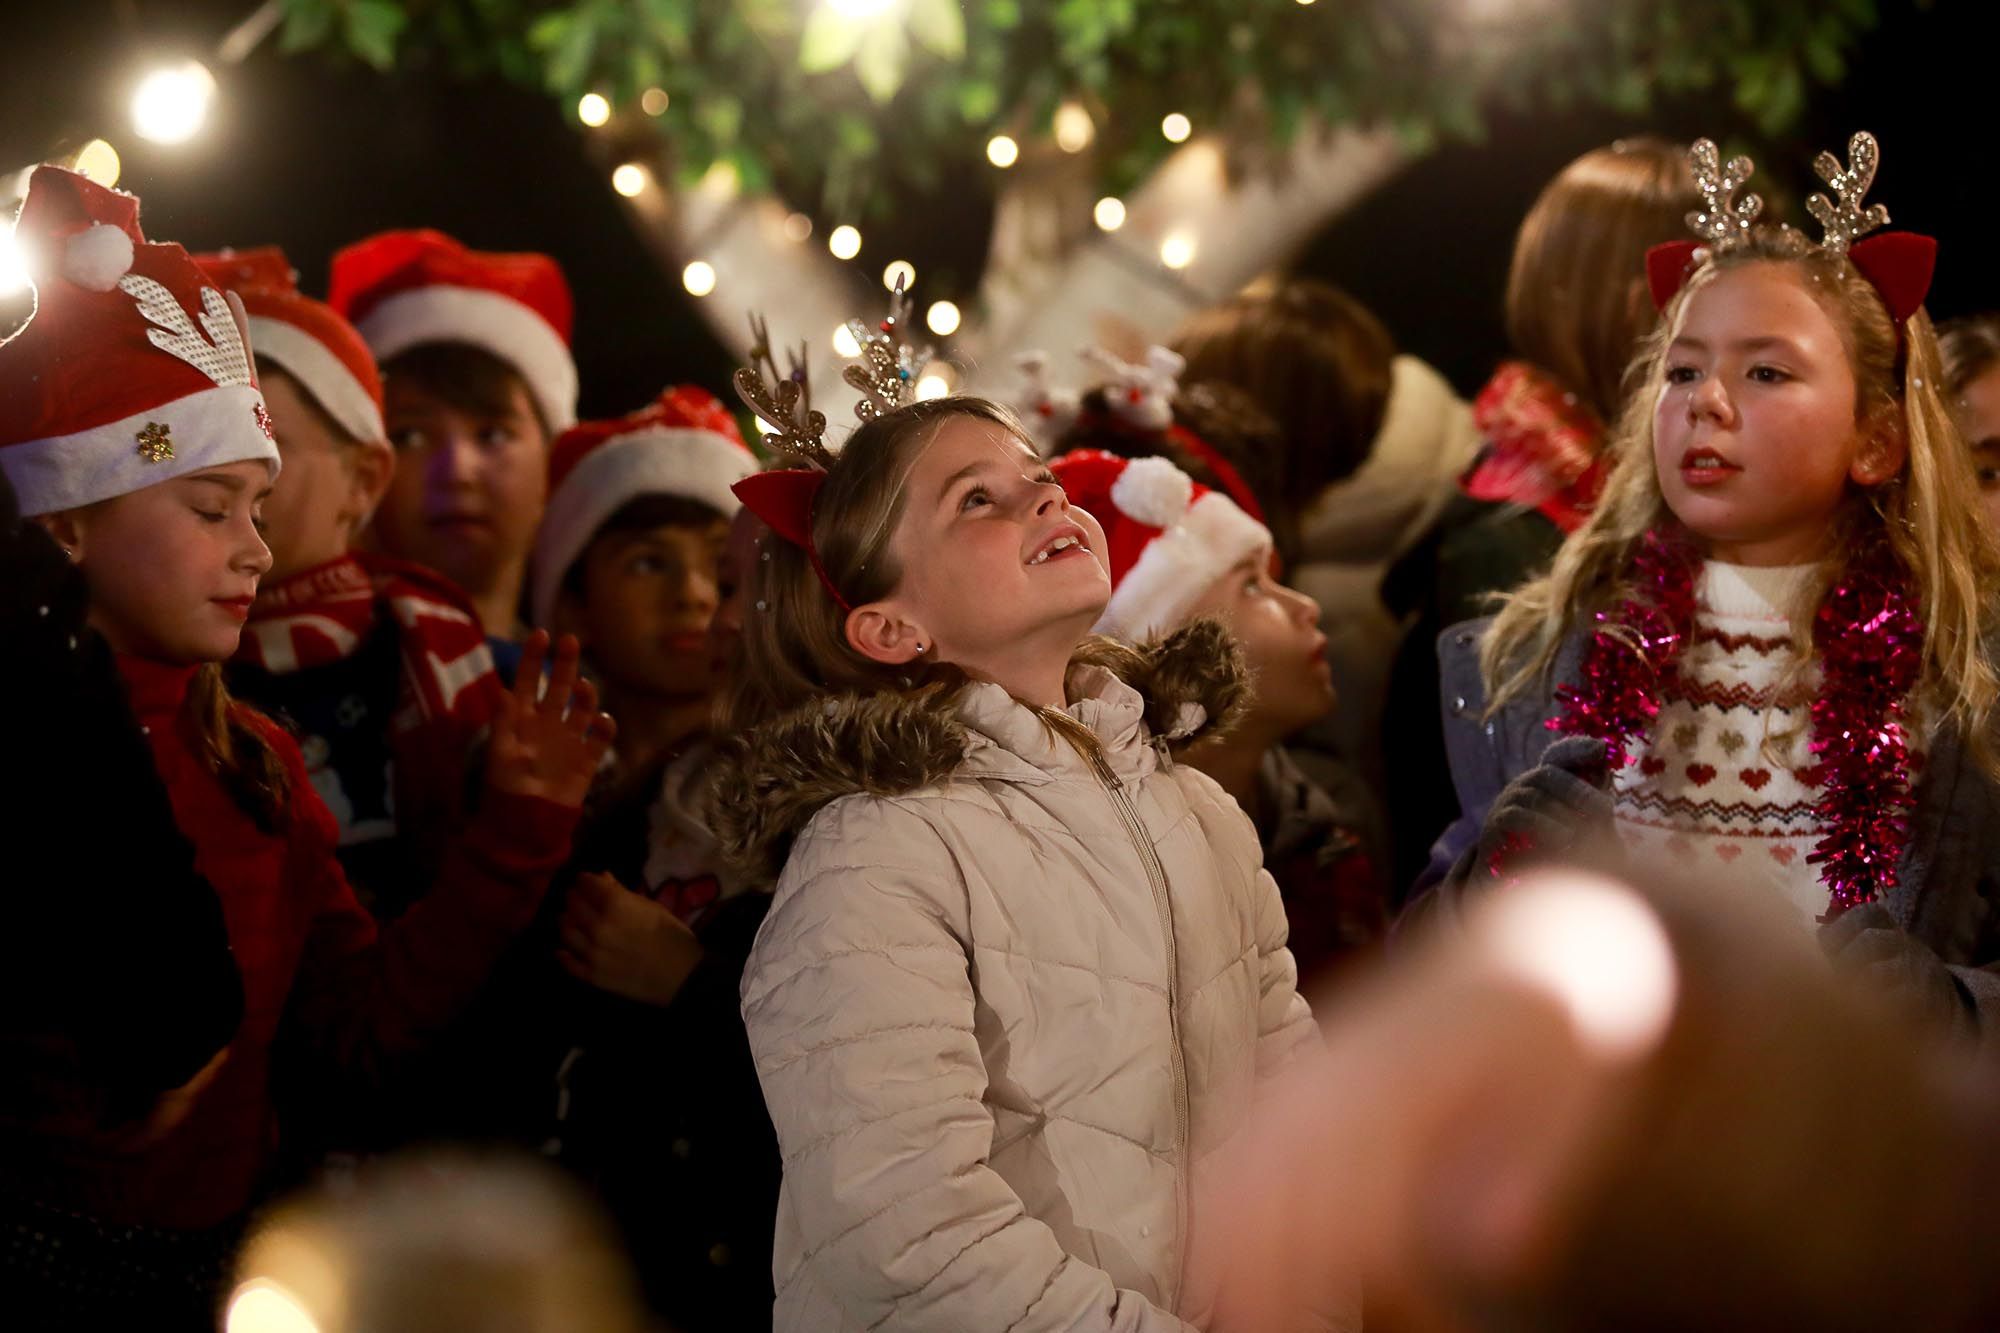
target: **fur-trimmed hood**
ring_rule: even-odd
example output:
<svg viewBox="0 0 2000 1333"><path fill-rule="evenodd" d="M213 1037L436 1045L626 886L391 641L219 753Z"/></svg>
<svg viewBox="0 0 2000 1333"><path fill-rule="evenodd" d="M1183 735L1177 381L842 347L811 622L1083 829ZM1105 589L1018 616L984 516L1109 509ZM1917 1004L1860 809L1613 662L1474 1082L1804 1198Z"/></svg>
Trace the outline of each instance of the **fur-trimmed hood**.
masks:
<svg viewBox="0 0 2000 1333"><path fill-rule="evenodd" d="M1029 782L1047 781L1055 770L1086 762L1068 742L1059 740L1038 714L990 683L920 689L905 693L846 694L823 697L779 715L720 747L709 787L710 821L724 854L761 882L776 880L796 835L828 803L848 795L899 796L959 775ZM1068 714L1096 737L1102 758L1122 779L1150 772L1162 747L1173 752L1232 727L1247 702L1247 672L1237 643L1219 623L1204 619L1138 649L1105 638L1088 639L1071 660Z"/></svg>

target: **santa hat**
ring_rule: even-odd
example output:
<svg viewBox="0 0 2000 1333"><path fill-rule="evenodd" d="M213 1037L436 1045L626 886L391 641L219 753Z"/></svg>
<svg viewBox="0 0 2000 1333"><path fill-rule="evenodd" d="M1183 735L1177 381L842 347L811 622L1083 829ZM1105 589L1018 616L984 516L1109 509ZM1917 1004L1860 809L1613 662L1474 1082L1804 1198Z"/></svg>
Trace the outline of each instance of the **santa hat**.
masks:
<svg viewBox="0 0 2000 1333"><path fill-rule="evenodd" d="M278 455L268 413L256 383L240 302L225 297L178 245L146 242L138 224L139 200L59 168L41 165L34 173L14 234L34 259L37 307L26 326L0 346L0 467L18 494L23 515L50 514L126 494L175 477L247 459L265 460L276 475Z"/></svg>
<svg viewBox="0 0 2000 1333"><path fill-rule="evenodd" d="M457 342L478 347L501 359L522 377L551 430L560 431L575 423L579 377L568 347L572 323L572 296L555 260L541 254L476 252L436 230L384 232L341 249L332 260L328 301L338 313L352 321L381 363L418 345Z"/></svg>
<svg viewBox="0 0 2000 1333"><path fill-rule="evenodd" d="M257 356L266 358L295 378L324 412L349 436L362 442L386 439L382 410L382 391L374 358L359 333L327 304L302 295L297 288L297 274L279 248L272 246L193 257L214 283L239 296L247 312L251 341Z"/></svg>
<svg viewBox="0 0 2000 1333"><path fill-rule="evenodd" d="M730 486L757 470L757 462L741 437L735 418L713 395L692 386L671 387L648 407L618 420L580 423L561 434L551 451L549 497L529 570L533 623L550 625L563 578L606 521L631 500L648 495L678 496L708 505L724 516L732 516L740 506Z"/></svg>
<svg viewBox="0 0 2000 1333"><path fill-rule="evenodd" d="M1079 450L1050 463L1072 504L1095 516L1105 532L1107 548L1104 554L1114 588L1095 631L1137 642L1177 628L1216 580L1250 556L1267 559L1273 543L1268 529L1250 517L1226 495L1198 484L1164 456L1129 459L1100 450Z"/></svg>

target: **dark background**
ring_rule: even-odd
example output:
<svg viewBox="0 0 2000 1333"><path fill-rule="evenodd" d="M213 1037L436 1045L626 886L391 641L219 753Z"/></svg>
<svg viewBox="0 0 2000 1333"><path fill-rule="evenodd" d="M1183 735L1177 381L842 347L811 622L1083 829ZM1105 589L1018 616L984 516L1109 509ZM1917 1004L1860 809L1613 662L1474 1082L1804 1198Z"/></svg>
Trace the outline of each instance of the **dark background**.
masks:
<svg viewBox="0 0 2000 1333"><path fill-rule="evenodd" d="M327 260L340 244L385 227L438 226L478 248L543 250L560 258L575 290L585 415L622 413L677 379L723 388L730 366L694 306L639 238L567 105L529 89L408 70L387 77L328 57L281 57L272 38L240 66L218 69L211 54L220 35L254 7L253 0L81 0L33 7L10 0L0 21L0 171L10 171L102 135L123 155L121 186L142 195L147 233L197 248L282 243L311 291L323 291ZM1780 183L1794 200L1817 185L1808 163L1819 147L1841 151L1854 128L1872 129L1883 144L1883 165L1871 198L1889 204L1896 225L1938 235L1943 251L1930 309L1940 318L2000 304L2000 259L1993 211L1995 44L2000 18L1985 0L1884 1L1881 25L1854 56L1843 87L1813 89L1803 125L1783 142L1761 140L1721 93L1633 118L1597 111L1492 118L1485 143L1450 145L1419 162L1328 228L1301 255L1297 269L1346 286L1377 310L1407 350L1430 359L1469 393L1504 350L1499 307L1513 231L1538 189L1573 155L1622 135L1650 131L1683 141L1703 133L1753 150L1767 198ZM909 201L895 220L870 223L862 263L880 265L894 250L917 263L928 299L966 299L984 255L990 198L977 189L956 188L946 197ZM207 129L189 145L150 146L131 133L125 105L139 69L174 53L204 58L222 82ZM981 163L961 180L990 184L997 176ZM0 325L12 326L25 308L0 309Z"/></svg>

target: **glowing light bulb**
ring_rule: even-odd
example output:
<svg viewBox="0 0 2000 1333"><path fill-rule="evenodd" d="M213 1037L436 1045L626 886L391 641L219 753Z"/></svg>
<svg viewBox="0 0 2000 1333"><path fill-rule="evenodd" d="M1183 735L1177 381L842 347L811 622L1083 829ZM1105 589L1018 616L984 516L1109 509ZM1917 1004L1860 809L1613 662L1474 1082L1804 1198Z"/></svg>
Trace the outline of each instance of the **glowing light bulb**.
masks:
<svg viewBox="0 0 2000 1333"><path fill-rule="evenodd" d="M30 284L30 276L12 223L0 223L0 297L13 296L27 289Z"/></svg>
<svg viewBox="0 0 2000 1333"><path fill-rule="evenodd" d="M715 269L707 261L695 260L686 265L683 271L682 278L685 291L696 297L705 297L713 291L716 283Z"/></svg>
<svg viewBox="0 0 2000 1333"><path fill-rule="evenodd" d="M859 357L861 351L861 347L853 332L843 323L836 328L832 336L832 344L836 353L845 358Z"/></svg>
<svg viewBox="0 0 2000 1333"><path fill-rule="evenodd" d="M1119 198L1107 196L1098 200L1093 210L1093 217L1097 226L1107 232L1114 232L1123 226L1126 219L1126 207Z"/></svg>
<svg viewBox="0 0 2000 1333"><path fill-rule="evenodd" d="M215 89L215 80L208 70L198 62L188 61L179 65L155 70L141 81L133 97L131 112L136 132L147 141L163 144L179 144L192 138L203 126Z"/></svg>
<svg viewBox="0 0 2000 1333"><path fill-rule="evenodd" d="M1196 240L1189 232L1177 231L1166 236L1162 241L1159 252L1161 261L1166 267L1176 270L1184 269L1192 263L1197 250Z"/></svg>
<svg viewBox="0 0 2000 1333"><path fill-rule="evenodd" d="M267 1278L254 1278L240 1286L232 1296L225 1320L226 1333L319 1333L318 1325L296 1297L283 1287Z"/></svg>
<svg viewBox="0 0 2000 1333"><path fill-rule="evenodd" d="M802 213L794 212L787 216L783 224L783 233L787 240L796 243L802 243L811 236L813 228L811 218Z"/></svg>
<svg viewBox="0 0 2000 1333"><path fill-rule="evenodd" d="M913 287L916 279L916 271L913 265L905 260L896 260L889 264L883 272L882 279L884 287L894 292L899 282L906 291Z"/></svg>
<svg viewBox="0 0 2000 1333"><path fill-rule="evenodd" d="M612 184L615 191L626 198L635 197L644 192L647 186L648 177L645 168L638 164L628 162L617 167L612 174Z"/></svg>
<svg viewBox="0 0 2000 1333"><path fill-rule="evenodd" d="M583 95L578 101L576 113L580 122L589 127L595 128L603 126L609 121L612 109L609 100L599 93L591 92Z"/></svg>
<svg viewBox="0 0 2000 1333"><path fill-rule="evenodd" d="M1192 131L1191 121L1185 114L1174 112L1164 117L1161 123L1161 131L1164 137L1171 142L1180 143L1188 139Z"/></svg>
<svg viewBox="0 0 2000 1333"><path fill-rule="evenodd" d="M670 105L670 97L666 91L657 87L649 87L642 93L640 103L645 114L656 117L664 114Z"/></svg>
<svg viewBox="0 0 2000 1333"><path fill-rule="evenodd" d="M835 257L842 260L851 260L858 255L862 247L862 236L856 227L844 224L833 229L828 238L828 248Z"/></svg>
<svg viewBox="0 0 2000 1333"><path fill-rule="evenodd" d="M1006 135L997 135L989 140L986 151L990 163L997 168L1006 169L1015 164L1019 156L1019 147L1014 139Z"/></svg>
<svg viewBox="0 0 2000 1333"><path fill-rule="evenodd" d="M1094 141L1095 123L1086 108L1075 102L1066 102L1056 110L1053 120L1053 134L1059 148L1066 153L1080 153Z"/></svg>
<svg viewBox="0 0 2000 1333"><path fill-rule="evenodd" d="M925 400L941 398L950 395L950 384L941 376L933 374L925 374L919 379L916 390L916 399Z"/></svg>
<svg viewBox="0 0 2000 1333"><path fill-rule="evenodd" d="M961 310L951 301L937 301L930 306L926 315L927 326L935 334L942 337L951 335L960 327L962 319Z"/></svg>
<svg viewBox="0 0 2000 1333"><path fill-rule="evenodd" d="M108 188L116 185L121 171L121 160L114 147L104 139L92 139L80 149L73 160L74 169L97 184Z"/></svg>

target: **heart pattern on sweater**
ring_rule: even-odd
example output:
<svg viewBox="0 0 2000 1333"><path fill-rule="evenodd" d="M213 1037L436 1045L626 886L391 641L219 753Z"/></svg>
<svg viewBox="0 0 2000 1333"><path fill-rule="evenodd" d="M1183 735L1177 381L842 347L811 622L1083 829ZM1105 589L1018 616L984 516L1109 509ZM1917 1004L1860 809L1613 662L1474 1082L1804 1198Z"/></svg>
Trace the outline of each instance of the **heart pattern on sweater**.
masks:
<svg viewBox="0 0 2000 1333"><path fill-rule="evenodd" d="M1641 758L1640 769L1643 775L1649 777L1657 776L1667 768L1666 761L1656 756L1649 755Z"/></svg>
<svg viewBox="0 0 2000 1333"><path fill-rule="evenodd" d="M1763 768L1743 769L1738 775L1743 784L1753 791L1760 791L1770 782L1772 775L1770 770Z"/></svg>
<svg viewBox="0 0 2000 1333"><path fill-rule="evenodd" d="M1737 731L1732 730L1722 734L1718 741L1727 756L1733 757L1748 744L1743 734Z"/></svg>
<svg viewBox="0 0 2000 1333"><path fill-rule="evenodd" d="M1743 850L1740 845L1731 843L1723 843L1715 846L1715 854L1726 864L1732 862L1740 856Z"/></svg>
<svg viewBox="0 0 2000 1333"><path fill-rule="evenodd" d="M1681 749L1690 751L1695 747L1699 734L1697 726L1692 723L1684 723L1679 725L1674 729L1673 736L1674 743Z"/></svg>
<svg viewBox="0 0 2000 1333"><path fill-rule="evenodd" d="M1713 766L1705 763L1694 763L1686 766L1685 771L1686 777L1697 786L1704 786L1713 780L1716 775L1717 771Z"/></svg>
<svg viewBox="0 0 2000 1333"><path fill-rule="evenodd" d="M1776 844L1767 849L1772 858L1782 865L1788 866L1797 858L1797 849L1789 844Z"/></svg>

